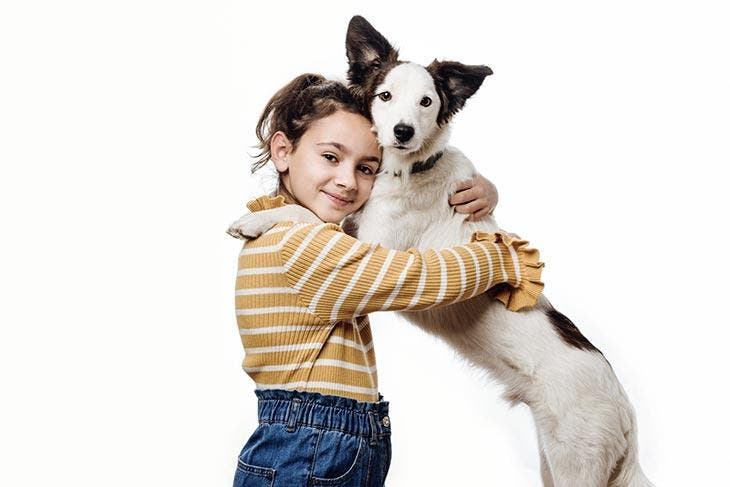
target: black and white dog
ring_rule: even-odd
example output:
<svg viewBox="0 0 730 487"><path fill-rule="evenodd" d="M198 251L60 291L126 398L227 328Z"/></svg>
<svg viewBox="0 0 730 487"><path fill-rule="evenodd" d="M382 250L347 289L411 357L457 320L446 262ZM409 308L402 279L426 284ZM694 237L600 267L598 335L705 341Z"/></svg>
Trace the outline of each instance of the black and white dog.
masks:
<svg viewBox="0 0 730 487"><path fill-rule="evenodd" d="M423 311L402 313L410 322L446 341L470 362L485 370L506 386L506 400L525 403L532 411L537 429L544 487L645 487L652 485L639 467L636 424L632 406L606 358L580 332L568 318L554 309L544 295L533 309L513 313L487 293L453 305ZM448 145L450 119L480 87L485 77L493 72L487 67L435 61L427 66L401 61L392 45L363 18L356 15L349 24L346 43L349 66L348 77L352 91L370 102L371 114L383 152L382 168L367 204L352 219L359 239L396 249L447 247L467 242L476 230L495 232L500 229L493 218L473 223L447 205L447 196L457 183L475 175L475 168L461 152ZM255 213L256 219L240 219L228 233L253 235L283 220L307 220L308 216L283 208Z"/></svg>

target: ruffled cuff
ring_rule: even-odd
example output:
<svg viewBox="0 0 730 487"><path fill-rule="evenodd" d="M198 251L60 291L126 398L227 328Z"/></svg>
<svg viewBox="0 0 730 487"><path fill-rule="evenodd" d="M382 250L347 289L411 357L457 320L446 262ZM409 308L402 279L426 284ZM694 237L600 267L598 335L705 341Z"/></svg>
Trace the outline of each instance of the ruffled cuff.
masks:
<svg viewBox="0 0 730 487"><path fill-rule="evenodd" d="M518 311L524 308L534 306L543 290L544 285L540 280L544 263L539 261L539 253L537 249L527 247L529 242L501 232L491 233L478 231L473 234L471 241L486 241L512 248L517 253L520 274L513 283L510 278L510 283L513 287L505 287L497 291L495 297L504 304L510 311Z"/></svg>
<svg viewBox="0 0 730 487"><path fill-rule="evenodd" d="M264 210L281 207L285 205L285 200L284 196L280 195L276 196L272 196L264 195L248 202L246 206L251 212Z"/></svg>

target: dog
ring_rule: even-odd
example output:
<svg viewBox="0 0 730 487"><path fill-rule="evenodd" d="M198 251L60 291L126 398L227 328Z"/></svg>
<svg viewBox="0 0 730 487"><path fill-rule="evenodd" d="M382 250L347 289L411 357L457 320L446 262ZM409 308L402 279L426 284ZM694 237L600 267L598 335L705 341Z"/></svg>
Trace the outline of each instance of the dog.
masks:
<svg viewBox="0 0 730 487"><path fill-rule="evenodd" d="M488 292L459 303L423 311L400 313L410 322L444 340L462 356L505 386L505 400L528 405L534 417L540 454L541 475L544 487L652 487L639 464L636 420L632 406L607 359L566 316L555 309L544 295L533 308L513 313L494 298L494 292ZM448 145L450 121L493 71L486 66L472 66L450 61L434 61L427 66L399 60L397 49L364 18L356 15L349 23L346 40L349 85L353 92L367 103L383 153L381 168L369 201L342 225L361 240L399 250L438 248L462 244L476 231L496 232L500 230L493 216L478 222L466 221L468 216L452 211L447 197L459 181L471 178L476 172L471 162L457 149ZM256 236L282 220L321 222L306 209L292 205L249 215L233 223L228 232L235 236Z"/></svg>

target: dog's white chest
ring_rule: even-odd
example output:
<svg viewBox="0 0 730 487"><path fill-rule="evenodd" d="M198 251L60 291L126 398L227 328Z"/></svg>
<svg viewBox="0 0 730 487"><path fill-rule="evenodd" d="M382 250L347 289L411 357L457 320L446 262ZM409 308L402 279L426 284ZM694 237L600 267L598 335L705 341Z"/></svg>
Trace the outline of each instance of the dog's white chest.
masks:
<svg viewBox="0 0 730 487"><path fill-rule="evenodd" d="M448 194L459 182L469 178L474 174L474 167L460 152L452 148L447 148L435 167L423 173L394 175L392 167L386 162L386 170L378 179L370 199L364 208L359 219L358 238L373 243L378 243L386 247L402 250L414 247L423 250L429 248L442 248L468 242L472 233L477 230L496 231L498 225L491 219L477 223L466 222L467 215L456 213L448 202Z"/></svg>

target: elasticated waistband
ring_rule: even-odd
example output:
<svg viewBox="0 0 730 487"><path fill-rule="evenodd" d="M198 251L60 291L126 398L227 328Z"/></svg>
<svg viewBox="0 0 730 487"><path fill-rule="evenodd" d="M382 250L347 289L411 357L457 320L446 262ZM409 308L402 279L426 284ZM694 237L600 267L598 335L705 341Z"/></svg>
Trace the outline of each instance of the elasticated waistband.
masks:
<svg viewBox="0 0 730 487"><path fill-rule="evenodd" d="M354 399L306 392L279 390L255 390L258 400L258 414L260 423L277 423L286 424L289 431L295 431L299 426L338 431L354 435L369 437L373 441L378 438L390 435L390 421L388 415L388 402L381 400L376 403L359 402Z"/></svg>

